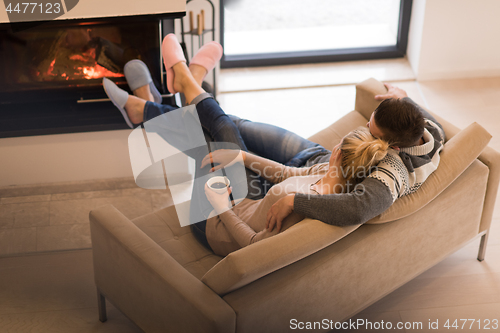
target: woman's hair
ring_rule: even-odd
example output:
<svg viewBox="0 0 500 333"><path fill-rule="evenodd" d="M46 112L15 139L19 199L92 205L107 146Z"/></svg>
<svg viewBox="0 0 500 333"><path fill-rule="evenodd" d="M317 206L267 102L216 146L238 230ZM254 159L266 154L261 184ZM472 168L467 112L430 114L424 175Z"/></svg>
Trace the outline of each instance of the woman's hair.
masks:
<svg viewBox="0 0 500 333"><path fill-rule="evenodd" d="M377 139L372 136L367 128L359 128L352 131L344 137L340 146L341 152L341 166L342 176L346 182L352 183L356 183L362 180L368 176L372 168L377 165L379 161L385 157L389 148L389 143L381 139Z"/></svg>

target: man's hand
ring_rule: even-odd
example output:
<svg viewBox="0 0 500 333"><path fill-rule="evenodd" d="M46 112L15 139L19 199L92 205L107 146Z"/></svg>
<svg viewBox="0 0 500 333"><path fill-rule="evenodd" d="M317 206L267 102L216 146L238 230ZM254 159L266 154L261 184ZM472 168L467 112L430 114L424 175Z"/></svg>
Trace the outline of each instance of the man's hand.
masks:
<svg viewBox="0 0 500 333"><path fill-rule="evenodd" d="M280 199L274 204L272 205L267 214L266 224L266 228L270 231L274 230L275 225L278 233L280 230L282 225L282 221L289 215L292 213L293 209L294 200L295 194L289 194L284 197Z"/></svg>
<svg viewBox="0 0 500 333"><path fill-rule="evenodd" d="M384 83L384 84L387 89L388 90L386 94L382 95L376 95L374 98L379 101L392 98L398 99L406 97L408 97L407 93L402 89L394 86L388 83Z"/></svg>

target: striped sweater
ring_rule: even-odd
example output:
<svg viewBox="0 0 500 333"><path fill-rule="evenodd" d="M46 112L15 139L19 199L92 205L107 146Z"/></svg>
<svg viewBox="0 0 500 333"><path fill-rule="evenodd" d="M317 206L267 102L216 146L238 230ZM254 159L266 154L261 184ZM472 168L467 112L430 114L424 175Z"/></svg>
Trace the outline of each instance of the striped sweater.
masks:
<svg viewBox="0 0 500 333"><path fill-rule="evenodd" d="M402 148L398 151L391 149L386 157L378 164L377 168L352 191L347 193L324 195L308 195L297 193L294 199L294 211L307 217L320 220L326 223L340 226L361 224L380 214L390 207L395 200L416 191L433 171L437 168L440 158L439 153L442 149L445 139L445 135L441 126L429 113L408 98L407 99L419 107L426 121L423 138L425 144L407 148ZM306 166L329 161L331 153L315 155L306 163Z"/></svg>
<svg viewBox="0 0 500 333"><path fill-rule="evenodd" d="M429 175L437 169L440 159L439 152L442 150L444 142L444 132L436 123L427 118L423 138L425 144L406 148L402 148L398 151L390 149L385 158L380 161L375 170L368 177L377 179L385 184L389 189L391 193L393 201L403 196L407 195L416 191L428 177Z"/></svg>

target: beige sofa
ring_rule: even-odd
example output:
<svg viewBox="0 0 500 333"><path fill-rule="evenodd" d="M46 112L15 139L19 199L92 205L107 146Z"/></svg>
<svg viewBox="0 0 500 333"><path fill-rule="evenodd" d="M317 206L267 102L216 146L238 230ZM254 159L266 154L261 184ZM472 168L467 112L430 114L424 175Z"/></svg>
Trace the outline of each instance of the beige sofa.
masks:
<svg viewBox="0 0 500 333"><path fill-rule="evenodd" d="M478 259L483 261L486 242L499 182L500 154L486 146L491 137L480 125L473 124L461 131L443 119L436 117L444 127L448 139L441 154L441 163L438 169L416 193L400 199L387 211L351 233L315 220L307 219L280 234L237 251L224 258L214 255L197 242L188 227L180 227L173 206L130 221L110 204L93 210L90 215L94 266L101 321L106 321L105 297L146 332L291 332L290 320L311 322L324 320L344 321L437 263L474 238L482 237ZM371 79L357 85L355 110L310 139L330 148L352 129L365 125L377 104L373 96L386 91L382 83Z"/></svg>

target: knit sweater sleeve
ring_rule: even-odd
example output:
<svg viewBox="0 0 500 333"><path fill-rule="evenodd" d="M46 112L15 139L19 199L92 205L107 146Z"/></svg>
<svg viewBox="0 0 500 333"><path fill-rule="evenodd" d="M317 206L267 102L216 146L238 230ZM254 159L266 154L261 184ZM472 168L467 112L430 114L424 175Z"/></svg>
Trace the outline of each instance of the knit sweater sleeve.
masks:
<svg viewBox="0 0 500 333"><path fill-rule="evenodd" d="M327 171L328 163L317 164L310 167L303 167L299 168L286 166L280 163L255 155L250 153L246 153L245 166L260 176L273 183L279 183L290 177L299 176L304 176L322 173Z"/></svg>
<svg viewBox="0 0 500 333"><path fill-rule="evenodd" d="M331 225L342 226L361 224L382 213L392 205L393 199L390 191L388 187L378 179L371 178L367 178L357 186L354 191L349 193L322 195L311 195L296 193L294 200L294 211L307 217L319 220Z"/></svg>

